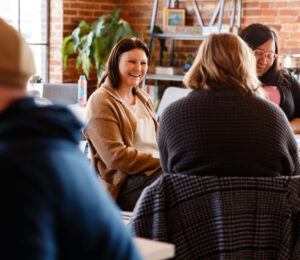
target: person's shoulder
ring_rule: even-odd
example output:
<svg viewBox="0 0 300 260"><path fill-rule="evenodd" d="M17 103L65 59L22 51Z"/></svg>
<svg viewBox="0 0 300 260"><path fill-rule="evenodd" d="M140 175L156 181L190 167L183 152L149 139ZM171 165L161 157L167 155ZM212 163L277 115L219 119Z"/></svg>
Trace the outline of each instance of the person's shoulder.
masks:
<svg viewBox="0 0 300 260"><path fill-rule="evenodd" d="M269 115L266 117L266 121L269 117L270 120L278 119L278 121L283 121L281 120L287 121L286 116L281 108L276 104L271 101L270 101L255 94L254 93L253 98L254 102L253 109L256 109L257 113L263 115L265 118L265 115Z"/></svg>
<svg viewBox="0 0 300 260"><path fill-rule="evenodd" d="M104 88L100 87L91 95L88 101L86 111L86 115L85 117L88 122L91 118L97 118L101 117L105 115L112 115L117 108L120 101L110 92L108 91Z"/></svg>
<svg viewBox="0 0 300 260"><path fill-rule="evenodd" d="M94 91L88 100L87 109L88 110L93 109L91 110L95 109L99 110L100 109L104 106L109 106L107 105L111 104L114 99L104 88L100 87Z"/></svg>
<svg viewBox="0 0 300 260"><path fill-rule="evenodd" d="M93 101L94 102L100 102L104 99L106 99L107 95L107 94L104 90L104 89L100 87L98 88L93 92L89 98L89 100Z"/></svg>
<svg viewBox="0 0 300 260"><path fill-rule="evenodd" d="M175 122L175 120L179 119L185 112L186 110L190 110L191 108L191 102L194 102L190 100L189 95L185 97L183 97L173 102L164 108L164 109L161 116L160 122L167 118L167 117L172 118L171 121Z"/></svg>
<svg viewBox="0 0 300 260"><path fill-rule="evenodd" d="M292 74L290 74L290 81L292 89L294 87L300 87L300 83L298 79Z"/></svg>

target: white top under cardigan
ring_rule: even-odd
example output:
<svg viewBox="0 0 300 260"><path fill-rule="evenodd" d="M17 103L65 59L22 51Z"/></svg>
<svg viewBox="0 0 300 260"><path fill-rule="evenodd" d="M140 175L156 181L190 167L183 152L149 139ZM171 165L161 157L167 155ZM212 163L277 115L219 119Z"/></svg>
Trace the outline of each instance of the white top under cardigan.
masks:
<svg viewBox="0 0 300 260"><path fill-rule="evenodd" d="M134 148L135 148L142 151L154 153L152 154L158 154L158 150L157 139L155 129L155 125L152 118L151 117L147 111L145 107L139 98L136 95L135 104L133 105L128 106L133 113L134 113L137 119L137 126L134 141Z"/></svg>

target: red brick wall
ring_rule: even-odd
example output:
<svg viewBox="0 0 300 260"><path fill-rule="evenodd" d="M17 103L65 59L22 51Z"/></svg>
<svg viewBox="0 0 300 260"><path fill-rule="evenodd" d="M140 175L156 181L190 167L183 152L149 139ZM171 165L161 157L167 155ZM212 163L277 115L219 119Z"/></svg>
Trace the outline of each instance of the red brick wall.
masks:
<svg viewBox="0 0 300 260"><path fill-rule="evenodd" d="M55 1L50 1L50 21L49 44L49 82L58 83L63 81L61 52L60 51L62 44L63 39L62 35L63 25L63 19L62 0L57 0Z"/></svg>
<svg viewBox="0 0 300 260"><path fill-rule="evenodd" d="M122 10L121 16L130 23L142 39L147 35L146 25L150 25L154 0L113 0L109 1L105 0L56 0L54 5L56 9L52 11L51 26L52 30L50 37L52 46L50 46L50 81L76 82L79 76L82 72L75 68L75 59L70 59L67 68L63 69L61 63L60 52L62 37L70 33L78 20L86 20L91 22L95 20L104 13L112 11L121 6ZM300 0L243 0L242 24L242 28L254 22L264 23L277 29L280 39L280 54L291 54L300 53ZM184 53L196 53L200 42L184 41L175 41L175 65L182 66L184 57ZM203 20L207 22L209 18L214 10L217 1L198 3ZM187 25L198 24L191 3L183 2L179 6L187 9ZM162 27L163 7L167 1L159 0L158 13L156 24ZM224 19L224 23L229 21L229 17L231 8L231 0L226 0ZM91 76L90 84L95 84L96 80L96 76L94 72ZM61 10L57 8L60 3ZM63 12L62 18L60 15L61 11ZM63 26L59 25L63 20ZM159 46L158 42L155 46Z"/></svg>
<svg viewBox="0 0 300 260"><path fill-rule="evenodd" d="M278 31L279 37L280 54L296 54L300 53L300 1L294 0L277 0L252 1L248 0L244 1L243 8L243 14L242 25L245 26L255 22L263 23L273 27Z"/></svg>

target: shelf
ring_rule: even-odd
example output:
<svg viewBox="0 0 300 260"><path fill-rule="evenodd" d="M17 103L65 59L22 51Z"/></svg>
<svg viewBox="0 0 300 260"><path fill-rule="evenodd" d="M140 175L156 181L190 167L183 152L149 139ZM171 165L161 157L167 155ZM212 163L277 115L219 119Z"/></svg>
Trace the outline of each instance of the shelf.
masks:
<svg viewBox="0 0 300 260"><path fill-rule="evenodd" d="M158 74L148 74L144 77L147 79L160 80L164 80L168 81L166 80L175 81L182 81L184 76L185 75L174 75Z"/></svg>
<svg viewBox="0 0 300 260"><path fill-rule="evenodd" d="M195 34L170 34L158 33L156 34L152 34L152 37L160 39L166 39L183 40L202 40L206 37L205 35Z"/></svg>

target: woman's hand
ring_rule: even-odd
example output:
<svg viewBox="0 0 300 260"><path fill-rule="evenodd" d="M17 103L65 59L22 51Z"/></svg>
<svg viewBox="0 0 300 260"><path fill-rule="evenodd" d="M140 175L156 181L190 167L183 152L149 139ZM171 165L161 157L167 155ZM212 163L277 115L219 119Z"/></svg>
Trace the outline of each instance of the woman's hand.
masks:
<svg viewBox="0 0 300 260"><path fill-rule="evenodd" d="M300 118L295 118L290 121L290 125L295 135L296 134L300 134Z"/></svg>

